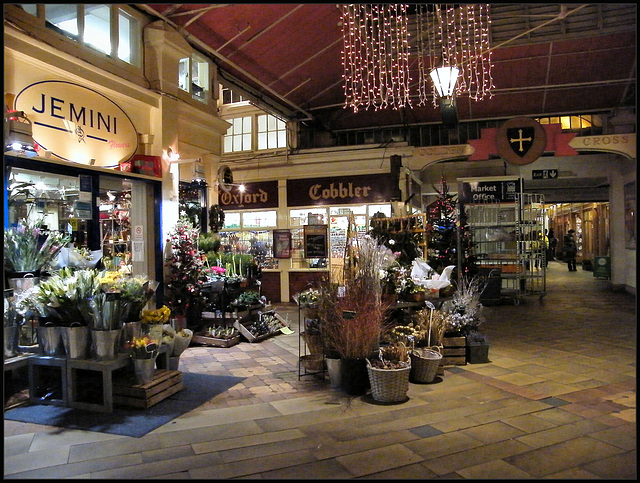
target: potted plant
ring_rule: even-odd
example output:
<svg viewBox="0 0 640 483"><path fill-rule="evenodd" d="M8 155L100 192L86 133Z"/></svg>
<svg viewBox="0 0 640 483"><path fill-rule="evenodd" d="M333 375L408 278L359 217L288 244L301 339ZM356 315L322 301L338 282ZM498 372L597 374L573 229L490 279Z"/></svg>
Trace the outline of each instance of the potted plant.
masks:
<svg viewBox="0 0 640 483"><path fill-rule="evenodd" d="M108 360L115 359L119 349L122 332L123 319L125 311L125 306L122 301L119 293L111 292L101 292L94 295L89 302L91 308L92 318L90 326L92 339L92 349L96 358L100 360Z"/></svg>
<svg viewBox="0 0 640 483"><path fill-rule="evenodd" d="M60 327L57 331L61 338L68 358L74 358L83 359L88 357L89 344L91 339L89 329L93 321L93 311L89 301L100 291L100 279L98 270L78 270L74 271L68 268L63 268L31 289L22 299L22 303L25 310L30 310L39 316L40 324L49 323ZM52 329L38 327L38 333L39 341L52 336Z"/></svg>
<svg viewBox="0 0 640 483"><path fill-rule="evenodd" d="M21 219L16 226L5 228L4 233L4 267L8 275L10 283L15 290L23 290L38 282L41 270L53 261L61 250L71 239L68 235L58 232L46 232L42 220L31 223ZM27 282L20 281L25 277L34 279Z"/></svg>
<svg viewBox="0 0 640 483"><path fill-rule="evenodd" d="M323 354L323 343L321 329L321 322L318 311L318 300L320 293L317 288L310 287L302 291L294 297L298 304L304 315L304 329L300 335L304 340L309 350L310 354Z"/></svg>
<svg viewBox="0 0 640 483"><path fill-rule="evenodd" d="M159 348L163 341L163 326L169 321L172 312L170 308L164 305L161 308L152 310L144 309L141 315L142 330L143 334L147 335L158 344Z"/></svg>
<svg viewBox="0 0 640 483"><path fill-rule="evenodd" d="M489 362L488 356L489 350L489 341L487 337L484 333L476 331L471 331L466 337L467 346L466 349L466 353L467 363L474 364Z"/></svg>
<svg viewBox="0 0 640 483"><path fill-rule="evenodd" d="M16 356L18 352L18 330L19 326L18 321L18 311L16 307L16 300L12 289L4 289L4 315L3 322L4 360Z"/></svg>
<svg viewBox="0 0 640 483"><path fill-rule="evenodd" d="M194 227L187 218L180 218L174 229L169 235L167 242L171 247L171 253L165 261L166 303L176 318L186 319L186 324L179 323L181 327L189 326L199 327L206 299L202 289L207 280L205 269L205 255L197 246L199 229Z"/></svg>
<svg viewBox="0 0 640 483"><path fill-rule="evenodd" d="M466 363L467 347L467 336L472 333L479 334L479 326L483 323L482 310L483 306L480 301L480 297L485 287L487 282L476 275L472 277L461 276L458 281L451 299L443 303L441 310L445 326L445 331L443 340L444 348L444 356L460 364Z"/></svg>
<svg viewBox="0 0 640 483"><path fill-rule="evenodd" d="M389 328L385 323L387 306L372 290L370 284L363 279L356 278L344 285L344 293L335 285L326 282L321 286L318 302L318 310L322 325L326 350L334 352L340 357L340 374L341 388L350 395L363 395L370 386L366 366L366 359L376 352L385 331Z"/></svg>
<svg viewBox="0 0 640 483"><path fill-rule="evenodd" d="M151 381L155 372L156 359L158 355L158 345L155 340L150 339L147 335L139 337L134 337L127 347L129 351L133 364L136 380L138 384L145 384Z"/></svg>
<svg viewBox="0 0 640 483"><path fill-rule="evenodd" d="M408 387L411 364L407 347L403 342L396 342L396 343L380 348L378 354L378 358L366 358L368 375L371 387L373 399L379 402L388 403L404 402L407 398Z"/></svg>

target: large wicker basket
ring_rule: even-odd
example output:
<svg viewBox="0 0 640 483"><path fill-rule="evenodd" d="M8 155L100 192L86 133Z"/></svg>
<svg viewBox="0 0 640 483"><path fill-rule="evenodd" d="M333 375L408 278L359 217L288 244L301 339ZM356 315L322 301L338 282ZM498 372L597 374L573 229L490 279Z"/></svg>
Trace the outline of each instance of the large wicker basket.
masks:
<svg viewBox="0 0 640 483"><path fill-rule="evenodd" d="M398 369L381 369L373 367L367 358L367 369L372 392L372 397L379 402L401 402L406 401L409 384L409 376L411 368L411 363L407 362L405 367Z"/></svg>
<svg viewBox="0 0 640 483"><path fill-rule="evenodd" d="M442 356L437 345L430 348L421 348L415 349L410 352L411 366L410 377L413 382L430 383L435 379Z"/></svg>

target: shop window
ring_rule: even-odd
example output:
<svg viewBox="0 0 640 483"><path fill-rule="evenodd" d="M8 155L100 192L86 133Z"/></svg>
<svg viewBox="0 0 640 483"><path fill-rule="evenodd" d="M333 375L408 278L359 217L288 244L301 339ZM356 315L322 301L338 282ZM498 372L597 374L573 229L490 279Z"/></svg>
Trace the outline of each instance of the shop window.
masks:
<svg viewBox="0 0 640 483"><path fill-rule="evenodd" d="M287 145L286 123L272 115L264 114L266 115L258 115L257 118L258 150L285 148Z"/></svg>
<svg viewBox="0 0 640 483"><path fill-rule="evenodd" d="M245 99L243 96L227 87L222 87L222 103L225 105L241 103L245 103L249 99Z"/></svg>
<svg viewBox="0 0 640 483"><path fill-rule="evenodd" d="M180 89L184 91L189 92L189 69L190 59L187 57L179 60L178 77L178 85Z"/></svg>
<svg viewBox="0 0 640 483"><path fill-rule="evenodd" d="M183 58L179 60L179 72L178 85L180 89L191 94L194 99L206 102L208 99L210 74L209 67L209 62L203 57L197 54L192 54L191 57Z"/></svg>
<svg viewBox="0 0 640 483"><path fill-rule="evenodd" d="M141 58L142 47L141 42L142 35L140 21L123 10L119 9L118 12L118 50L117 54L118 58L132 65L138 66L142 65Z"/></svg>
<svg viewBox="0 0 640 483"><path fill-rule="evenodd" d="M123 61L136 67L142 67L142 30L140 18L122 7L106 4L46 4L42 10L46 27L67 38L85 45L93 49ZM39 17L37 5L27 4L19 4L24 11L33 15Z"/></svg>
<svg viewBox="0 0 640 483"><path fill-rule="evenodd" d="M226 135L224 137L224 153L247 151L252 149L251 141L252 135L252 121L251 116L245 116L226 120L232 125L228 128Z"/></svg>
<svg viewBox="0 0 640 483"><path fill-rule="evenodd" d="M243 212L225 212L225 227L220 231L221 251L239 254L246 254L254 256L261 265L273 255L273 233L272 229L276 227L278 213L274 210L267 211Z"/></svg>
<svg viewBox="0 0 640 483"><path fill-rule="evenodd" d="M111 35L110 8L106 5L85 5L83 40L85 44L95 49L103 52L107 54L111 54Z"/></svg>

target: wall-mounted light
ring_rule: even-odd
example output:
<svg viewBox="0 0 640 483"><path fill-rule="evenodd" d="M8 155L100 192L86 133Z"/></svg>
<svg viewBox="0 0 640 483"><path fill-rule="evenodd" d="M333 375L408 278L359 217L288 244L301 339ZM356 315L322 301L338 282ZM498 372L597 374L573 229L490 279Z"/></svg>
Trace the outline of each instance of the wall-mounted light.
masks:
<svg viewBox="0 0 640 483"><path fill-rule="evenodd" d="M32 127L31 122L24 113L23 111L5 111L4 122L4 152L11 152L22 153L29 157L32 157L37 155L32 135Z"/></svg>
<svg viewBox="0 0 640 483"><path fill-rule="evenodd" d="M173 151L171 147L168 147L165 153L165 157L167 161L171 162L175 162L179 160L180 160L180 154Z"/></svg>

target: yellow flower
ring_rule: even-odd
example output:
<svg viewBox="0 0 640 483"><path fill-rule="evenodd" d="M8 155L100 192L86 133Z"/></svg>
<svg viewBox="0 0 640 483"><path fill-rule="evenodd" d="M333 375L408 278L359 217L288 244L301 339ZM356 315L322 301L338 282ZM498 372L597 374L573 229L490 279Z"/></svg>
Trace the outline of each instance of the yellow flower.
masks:
<svg viewBox="0 0 640 483"><path fill-rule="evenodd" d="M142 320L141 318L143 324L163 324L168 322L171 314L171 310L164 304L160 309L152 310L146 310L146 309L142 311Z"/></svg>

